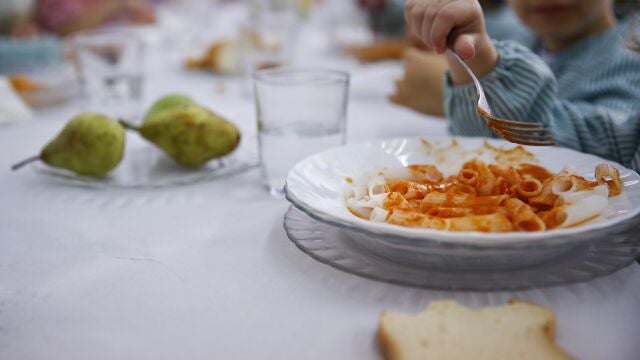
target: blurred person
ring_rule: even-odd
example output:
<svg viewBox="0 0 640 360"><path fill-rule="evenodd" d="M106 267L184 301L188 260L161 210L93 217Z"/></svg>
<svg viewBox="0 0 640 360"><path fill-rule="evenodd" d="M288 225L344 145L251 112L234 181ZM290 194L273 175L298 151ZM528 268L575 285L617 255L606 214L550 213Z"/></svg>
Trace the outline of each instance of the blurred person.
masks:
<svg viewBox="0 0 640 360"><path fill-rule="evenodd" d="M95 28L112 23L147 23L154 20L154 15L150 0L14 0L10 1L0 1L0 73L11 73L36 71L60 65L64 62L63 46L59 37L78 31Z"/></svg>
<svg viewBox="0 0 640 360"><path fill-rule="evenodd" d="M510 4L522 22L532 30L541 41L536 52L514 41L492 41L486 31L482 9L476 0L408 0L405 8L408 24L421 40L441 55L449 47L461 56L480 79L496 116L519 121L539 122L549 129L558 144L615 161L638 170L639 166L640 118L640 57L624 46L621 38L630 30L626 23L618 24L614 15L613 0L509 0ZM451 55L447 55L449 70L446 77L445 108L452 134L468 136L495 136L476 111L476 91L468 75Z"/></svg>
<svg viewBox="0 0 640 360"><path fill-rule="evenodd" d="M82 30L96 28L111 22L142 23L149 23L154 21L154 13L150 1L146 0L38 0L35 7L34 19L38 26L44 30L61 35L65 35Z"/></svg>

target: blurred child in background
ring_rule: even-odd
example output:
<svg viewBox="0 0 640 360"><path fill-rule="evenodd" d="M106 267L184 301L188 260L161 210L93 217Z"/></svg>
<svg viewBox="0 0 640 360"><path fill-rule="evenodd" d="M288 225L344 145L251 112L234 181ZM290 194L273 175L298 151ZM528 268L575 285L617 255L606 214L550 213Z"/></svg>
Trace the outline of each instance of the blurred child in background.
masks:
<svg viewBox="0 0 640 360"><path fill-rule="evenodd" d="M36 5L35 18L37 24L44 30L62 35L66 35L81 30L95 28L110 22L143 23L154 22L153 10L149 1L145 0L39 0Z"/></svg>
<svg viewBox="0 0 640 360"><path fill-rule="evenodd" d="M640 139L640 56L631 52L621 40L630 30L626 23L618 24L613 12L613 0L509 0L517 16L541 39L536 52L516 42L510 41L492 41L486 31L482 9L476 0L407 0L405 9L408 24L418 37L438 53L444 53L449 46L462 57L481 80L490 105L496 116L519 121L540 122L550 129L556 141L561 145L616 161L624 165L638 168L638 162L634 160ZM495 136L476 111L476 91L465 71L451 56L447 55L450 70L447 76L445 94L445 110L450 122L450 131L456 135L479 136Z"/></svg>
<svg viewBox="0 0 640 360"><path fill-rule="evenodd" d="M41 0L29 1L25 0L20 2L20 6L15 7L6 11L7 17L3 19L0 31L18 38L23 37L32 37L44 32L60 35L67 35L78 31L95 28L111 23L132 23L136 24L154 22L153 6L149 0Z"/></svg>
<svg viewBox="0 0 640 360"><path fill-rule="evenodd" d="M152 22L154 18L154 13L150 0L14 0L7 2L0 2L0 74L22 73L41 70L61 65L64 59L64 54L61 37L80 31L113 24L136 24Z"/></svg>

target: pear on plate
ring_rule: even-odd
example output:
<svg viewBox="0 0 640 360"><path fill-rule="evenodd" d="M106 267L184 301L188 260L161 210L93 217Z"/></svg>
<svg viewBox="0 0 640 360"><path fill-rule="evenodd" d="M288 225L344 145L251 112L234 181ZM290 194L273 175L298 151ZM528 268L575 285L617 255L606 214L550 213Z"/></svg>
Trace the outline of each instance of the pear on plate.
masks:
<svg viewBox="0 0 640 360"><path fill-rule="evenodd" d="M124 126L139 132L141 136L156 145L175 161L183 166L195 168L200 167L210 160L221 157L230 153L238 147L240 139L240 132L235 125L218 115L198 105L192 104L191 105L177 106L158 112L146 117L142 125L138 127L121 121Z"/></svg>
<svg viewBox="0 0 640 360"><path fill-rule="evenodd" d="M123 156L125 140L124 131L121 125L107 117L97 113L86 112L73 117L65 126L60 133L45 146L38 155L25 160L13 166L11 169L15 170L33 161L39 160L51 166L70 170L81 175L100 177L105 175L119 164Z"/></svg>

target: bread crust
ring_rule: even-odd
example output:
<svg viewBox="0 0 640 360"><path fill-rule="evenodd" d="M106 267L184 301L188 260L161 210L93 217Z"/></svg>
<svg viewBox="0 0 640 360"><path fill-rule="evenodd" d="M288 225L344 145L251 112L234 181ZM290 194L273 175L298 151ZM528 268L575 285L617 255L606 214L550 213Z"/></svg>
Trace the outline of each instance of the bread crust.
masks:
<svg viewBox="0 0 640 360"><path fill-rule="evenodd" d="M538 341L533 343L529 341L529 346L535 345L536 350L535 355L540 351L549 355L553 354L553 359L574 359L569 354L557 345L555 341L556 327L556 319L555 314L551 309L525 300L515 299L510 299L506 305L497 307L472 310L452 301L442 301L433 303L422 313L414 315L408 315L390 312L381 312L379 319L379 324L376 336L378 346L385 360L410 360L421 358L418 353L427 354L427 349L415 345L419 343L414 335L417 328L426 326L425 318L436 319L453 315L460 325L461 316L469 321L476 321L476 314L485 309L500 311L504 309L504 316L521 316L526 315L523 325L529 327L520 329L520 334L525 329L532 329L537 336L533 335L530 341ZM436 344L443 339L441 334L431 332L433 338L429 338L429 344ZM491 347L481 346L477 348L477 341L474 349L483 351L486 359L487 351L493 351ZM514 312L510 307L522 307L521 311ZM465 340L464 330L459 336L461 342ZM434 350L442 355L443 344L439 350ZM468 351L473 351L475 345L471 345ZM429 353L433 354L432 345L430 345ZM443 357L437 360L446 360L447 356ZM476 354L469 353L470 359ZM449 332L448 337L450 345L451 337ZM425 317L430 311L432 316ZM407 331L414 331L413 335ZM411 334L407 338L406 334ZM472 314L467 316L463 314Z"/></svg>
<svg viewBox="0 0 640 360"><path fill-rule="evenodd" d="M385 322L384 319L388 314L384 311L380 316L379 326L377 332L377 340L378 346L385 359L390 360L395 360L399 359L399 350L395 343L391 339L391 335L388 333L388 329L384 326Z"/></svg>
<svg viewBox="0 0 640 360"><path fill-rule="evenodd" d="M238 51L234 48L238 46L237 45L234 40L227 39L221 40L212 44L201 57L189 58L185 61L185 66L189 69L209 70L215 73L226 74L236 70L237 64L232 64L228 63L224 53L229 52Z"/></svg>
<svg viewBox="0 0 640 360"><path fill-rule="evenodd" d="M358 46L354 45L345 47L345 51L350 55L362 62L372 62L390 60L397 60L402 59L404 52L407 47L406 41L400 40L385 40L369 45Z"/></svg>

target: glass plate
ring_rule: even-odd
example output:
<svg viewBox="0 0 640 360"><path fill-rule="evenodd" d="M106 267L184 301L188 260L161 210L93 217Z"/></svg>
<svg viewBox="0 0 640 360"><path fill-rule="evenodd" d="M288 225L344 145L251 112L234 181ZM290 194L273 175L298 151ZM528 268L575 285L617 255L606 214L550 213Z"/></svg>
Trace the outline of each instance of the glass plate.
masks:
<svg viewBox="0 0 640 360"><path fill-rule="evenodd" d="M574 248L543 263L505 271L496 270L492 271L463 270L449 271L401 264L376 255L354 242L344 229L338 228L314 219L292 206L284 216L284 226L288 236L297 247L316 260L343 271L375 280L415 287L445 290L485 291L516 290L555 286L578 282L582 282L610 274L631 264L640 253L640 225L625 233L612 236L603 241L595 241Z"/></svg>
<svg viewBox="0 0 640 360"><path fill-rule="evenodd" d="M128 144L123 160L113 171L103 178L96 178L78 175L70 171L48 166L41 162L32 163L31 168L36 172L63 182L85 187L136 188L157 188L197 183L240 173L258 165L258 158L256 152L247 147L241 146L229 156L210 161L202 167L197 169L188 169L177 164L159 150L148 144L142 144L135 145Z"/></svg>

